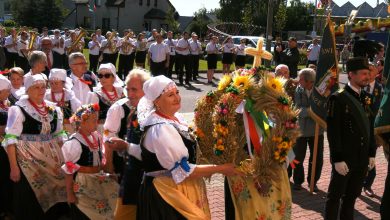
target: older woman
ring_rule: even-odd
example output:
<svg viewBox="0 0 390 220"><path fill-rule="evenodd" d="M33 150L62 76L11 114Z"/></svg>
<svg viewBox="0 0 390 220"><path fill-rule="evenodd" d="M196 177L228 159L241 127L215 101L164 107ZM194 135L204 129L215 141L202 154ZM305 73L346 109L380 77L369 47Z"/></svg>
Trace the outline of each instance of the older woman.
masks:
<svg viewBox="0 0 390 220"><path fill-rule="evenodd" d="M63 119L63 115L60 108L55 106L55 104L44 100L46 89L46 79L40 74L25 77L25 86L27 95L22 97L16 104L9 109L7 122L5 139L2 144L6 149L10 164L10 178L15 183L14 188L15 212L16 219L33 219L56 218L53 214L57 214L54 208L52 212L47 212L51 207L60 202L66 202L66 197L64 176L61 170L63 159L60 147L63 141L66 136L62 129Z"/></svg>
<svg viewBox="0 0 390 220"><path fill-rule="evenodd" d="M202 177L209 176L215 173L222 173L226 175L233 175L238 173L232 164L214 165L195 165L196 149L195 141L189 135L187 125L178 112L181 106L181 98L178 90L174 82L170 79L164 76L157 76L146 81L143 87L145 94L138 104L138 118L141 129L145 132L141 144L142 156L145 172L145 177L140 189L138 210L137 211L137 219L147 220L152 219L168 219L172 220L177 219L210 219L207 198Z"/></svg>
<svg viewBox="0 0 390 220"><path fill-rule="evenodd" d="M74 92L70 89L72 86L71 79L67 77L66 70L54 68L50 70L49 81L50 88L46 92L45 99L55 103L60 107L63 112L64 116L64 126L65 130L69 132L73 131L69 123L69 119L76 111L81 105L80 101L75 97Z"/></svg>
<svg viewBox="0 0 390 220"><path fill-rule="evenodd" d="M8 98L11 103L11 105L14 105L19 99L24 93L25 95L25 89L23 85L24 79L24 70L18 67L13 67L15 68L10 69L9 76L8 76L11 83L11 92L9 97Z"/></svg>
<svg viewBox="0 0 390 220"><path fill-rule="evenodd" d="M41 74L45 79L46 80L47 80L47 76L43 73L46 69L47 63L47 57L45 53L41 51L33 51L29 56L29 64L31 68L29 72L24 75L25 78L31 75Z"/></svg>
<svg viewBox="0 0 390 220"><path fill-rule="evenodd" d="M0 206L0 219L2 219L13 211L11 207L12 203L12 194L11 196L12 188L12 183L9 178L10 169L7 154L4 149L4 148L0 146ZM8 112L8 108L10 107L10 103L7 99L10 93L11 85L10 81L2 75L0 75L0 139L3 140L5 133L5 127L7 122Z"/></svg>
<svg viewBox="0 0 390 220"><path fill-rule="evenodd" d="M64 143L62 149L65 160L65 163L62 168L66 174L66 181L67 197L68 203L72 204L72 219L113 219L114 210L117 196L118 184L111 178L109 174L103 171L107 171L106 166L105 154L106 150L103 149L102 140L101 136L97 132L99 104L88 104L79 108L76 113L72 116L71 121L76 123L77 128L77 132L72 135L68 141Z"/></svg>

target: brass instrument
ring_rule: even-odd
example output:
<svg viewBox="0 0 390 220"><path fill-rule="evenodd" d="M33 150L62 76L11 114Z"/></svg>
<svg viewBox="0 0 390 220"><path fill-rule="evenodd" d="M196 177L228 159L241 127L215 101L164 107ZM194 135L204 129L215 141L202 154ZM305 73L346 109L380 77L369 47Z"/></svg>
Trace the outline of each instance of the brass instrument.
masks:
<svg viewBox="0 0 390 220"><path fill-rule="evenodd" d="M86 35L86 31L82 28L80 28L80 31L76 38L76 39L68 49L67 47L67 51L66 49L68 55L73 52L78 51L82 52L83 48L82 49L83 44L79 44L81 39Z"/></svg>
<svg viewBox="0 0 390 220"><path fill-rule="evenodd" d="M110 45L110 47L109 48L112 53L114 53L116 50L116 43L114 39L116 37L117 33L116 31L113 31L110 36L108 40L108 41Z"/></svg>
<svg viewBox="0 0 390 220"><path fill-rule="evenodd" d="M36 32L32 31L28 32L30 33L30 37L29 42L27 49L30 51L32 50L36 39Z"/></svg>
<svg viewBox="0 0 390 220"><path fill-rule="evenodd" d="M122 44L122 51L126 54L128 54L131 50L133 46L129 41L128 43L129 39L133 38L134 34L133 32L129 32L123 39Z"/></svg>

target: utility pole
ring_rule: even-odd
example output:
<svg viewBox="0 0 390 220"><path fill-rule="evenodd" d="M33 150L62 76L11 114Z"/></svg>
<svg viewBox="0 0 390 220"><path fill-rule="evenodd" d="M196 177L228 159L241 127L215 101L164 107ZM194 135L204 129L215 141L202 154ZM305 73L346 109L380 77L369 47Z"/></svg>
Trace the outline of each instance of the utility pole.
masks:
<svg viewBox="0 0 390 220"><path fill-rule="evenodd" d="M316 30L317 14L317 6L318 2L317 1L319 0L315 0L314 14L313 25L313 30L311 34L311 37L314 39L317 35Z"/></svg>
<svg viewBox="0 0 390 220"><path fill-rule="evenodd" d="M266 49L267 51L271 51L271 44L272 36L273 16L274 0L269 0L268 5L268 14L267 19L266 36ZM265 66L268 67L270 67L271 63L271 61L267 61L266 59L265 64Z"/></svg>

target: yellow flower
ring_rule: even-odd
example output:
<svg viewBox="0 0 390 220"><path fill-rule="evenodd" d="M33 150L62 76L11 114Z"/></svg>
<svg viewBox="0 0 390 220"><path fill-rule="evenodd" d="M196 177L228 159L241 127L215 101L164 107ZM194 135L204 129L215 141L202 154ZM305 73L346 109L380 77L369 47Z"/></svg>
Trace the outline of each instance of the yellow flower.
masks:
<svg viewBox="0 0 390 220"><path fill-rule="evenodd" d="M236 75L233 80L233 85L237 88L241 90L246 90L250 87L252 83L251 76L247 75L242 75L244 76L238 75Z"/></svg>
<svg viewBox="0 0 390 220"><path fill-rule="evenodd" d="M274 157L277 161L280 157L280 155L279 151L275 151L274 153Z"/></svg>
<svg viewBox="0 0 390 220"><path fill-rule="evenodd" d="M282 92L283 88L283 84L280 78L276 78L270 77L266 79L266 84L267 86L272 88L273 89L278 92Z"/></svg>
<svg viewBox="0 0 390 220"><path fill-rule="evenodd" d="M283 141L285 142L283 142L279 145L281 145L281 148L286 149L288 148L288 146L287 142Z"/></svg>
<svg viewBox="0 0 390 220"><path fill-rule="evenodd" d="M229 75L224 75L220 80L218 86L217 90L218 89L219 90L223 90L227 87L228 87L232 80L231 76Z"/></svg>

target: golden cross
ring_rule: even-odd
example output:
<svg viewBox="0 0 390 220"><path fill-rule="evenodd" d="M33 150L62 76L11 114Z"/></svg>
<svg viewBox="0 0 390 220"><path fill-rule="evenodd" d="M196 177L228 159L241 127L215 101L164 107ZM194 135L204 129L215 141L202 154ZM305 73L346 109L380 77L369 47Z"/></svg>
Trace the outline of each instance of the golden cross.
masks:
<svg viewBox="0 0 390 220"><path fill-rule="evenodd" d="M258 40L256 48L246 48L245 51L247 55L249 55L254 56L253 67L252 65L253 69L255 67L261 66L261 64L262 58L268 60L272 60L273 55L269 52L265 50L263 50L263 44L264 38L262 37L261 36Z"/></svg>

